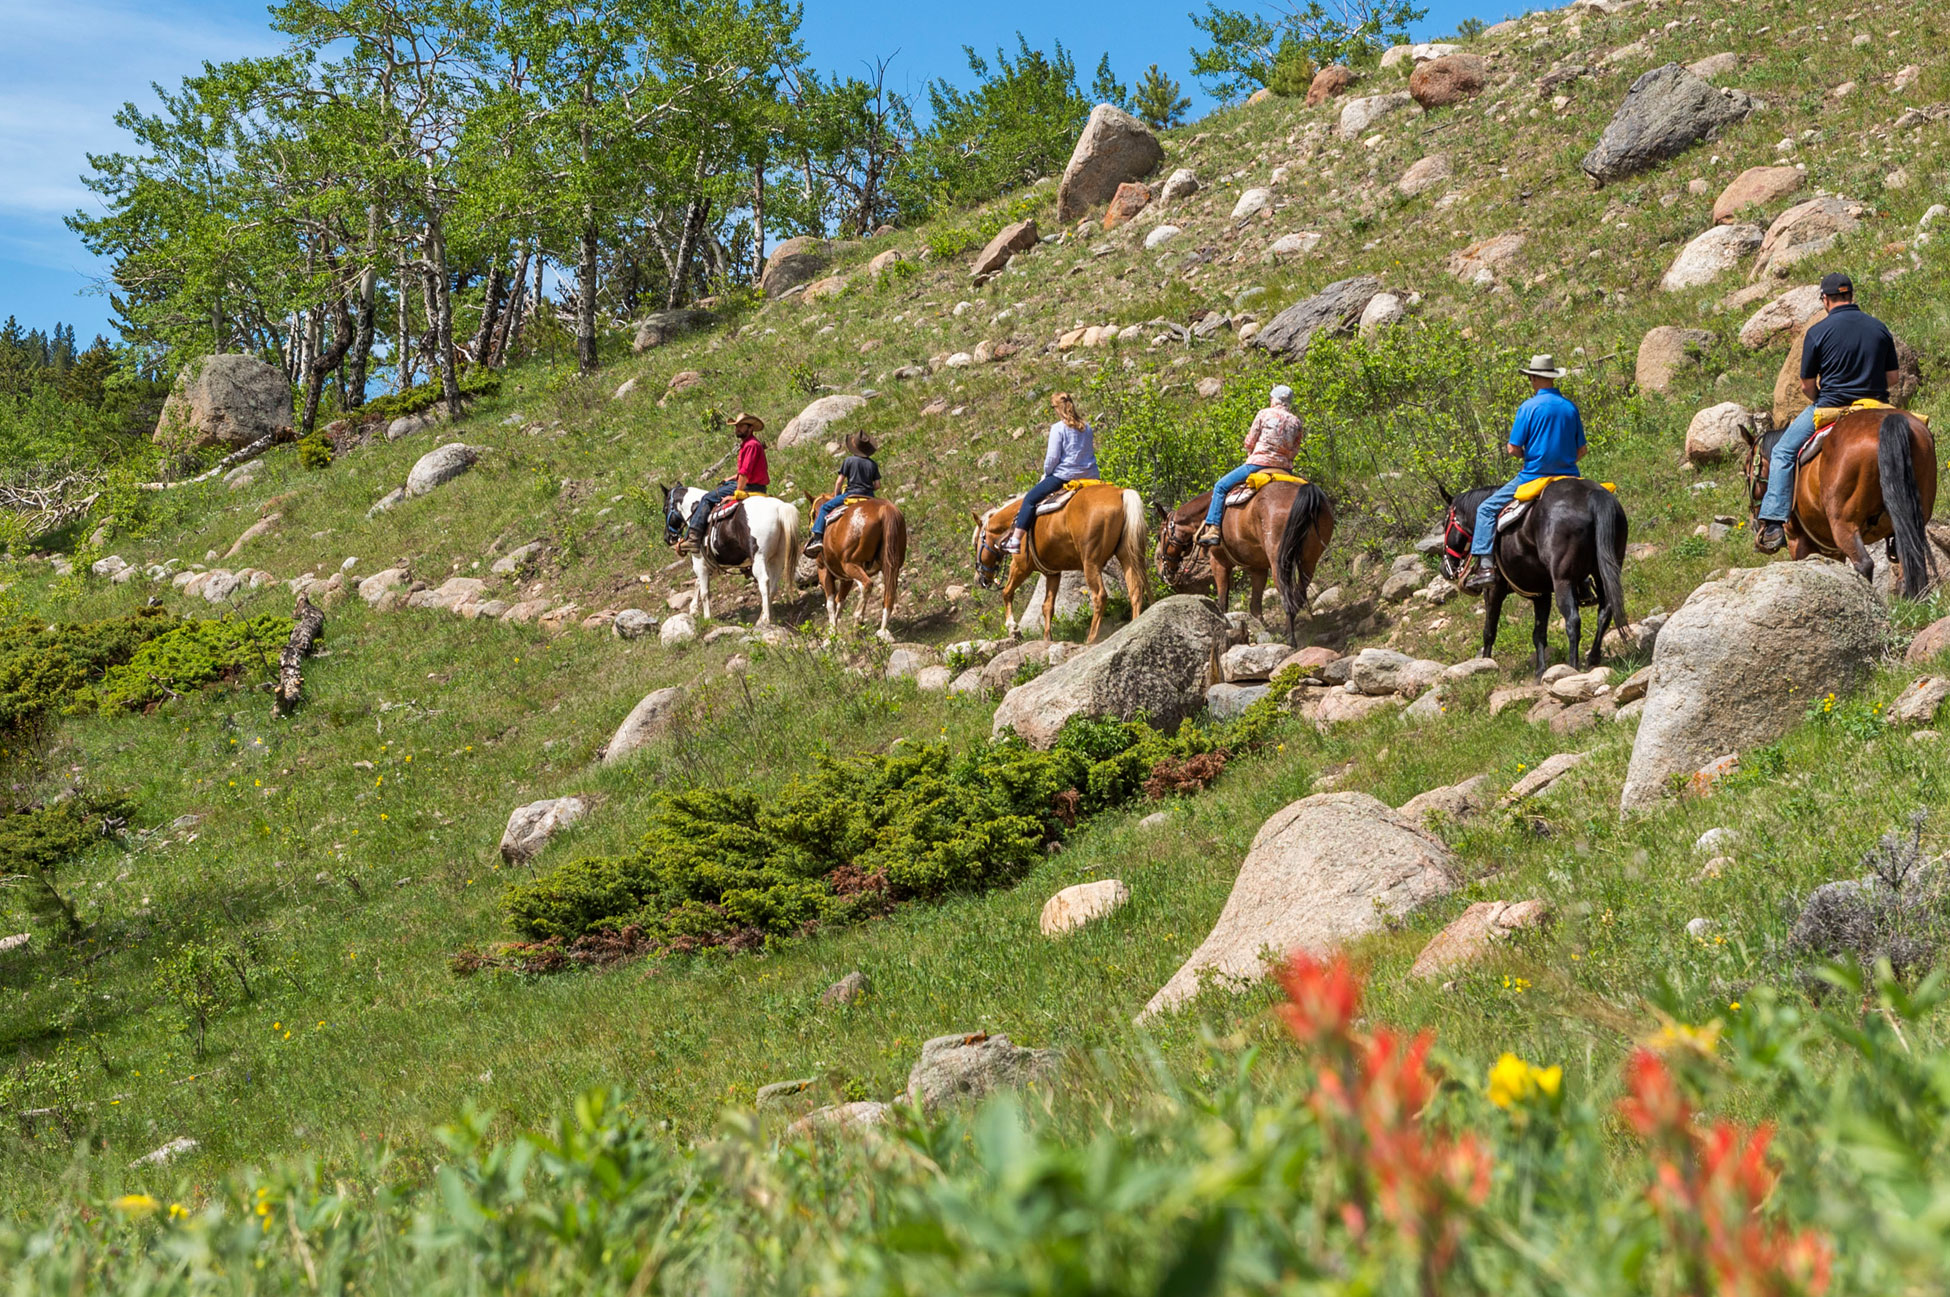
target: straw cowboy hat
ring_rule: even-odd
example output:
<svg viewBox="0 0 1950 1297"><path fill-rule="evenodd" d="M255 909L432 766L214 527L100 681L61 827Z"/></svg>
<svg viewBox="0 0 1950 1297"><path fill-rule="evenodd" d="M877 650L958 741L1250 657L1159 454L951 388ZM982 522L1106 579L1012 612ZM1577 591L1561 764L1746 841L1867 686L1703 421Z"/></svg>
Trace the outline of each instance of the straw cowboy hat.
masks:
<svg viewBox="0 0 1950 1297"><path fill-rule="evenodd" d="M1558 379L1567 375L1568 371L1556 366L1555 357L1548 353L1540 353L1532 356L1529 365L1519 370L1523 375L1551 379Z"/></svg>
<svg viewBox="0 0 1950 1297"><path fill-rule="evenodd" d="M727 421L728 426L735 428L749 428L756 433L764 430L766 425L761 418L748 412L740 412Z"/></svg>

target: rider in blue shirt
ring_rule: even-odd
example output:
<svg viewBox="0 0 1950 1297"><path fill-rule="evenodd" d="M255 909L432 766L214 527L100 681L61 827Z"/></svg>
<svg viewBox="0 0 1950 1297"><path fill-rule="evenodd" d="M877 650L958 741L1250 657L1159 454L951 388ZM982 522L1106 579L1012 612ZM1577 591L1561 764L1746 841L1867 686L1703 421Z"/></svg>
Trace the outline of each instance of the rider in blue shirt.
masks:
<svg viewBox="0 0 1950 1297"><path fill-rule="evenodd" d="M1529 366L1520 371L1530 378L1534 394L1518 408L1505 452L1524 460L1524 467L1517 476L1486 498L1478 509L1471 535L1470 560L1459 581L1464 593L1481 593L1495 582L1494 568L1487 560L1494 546L1496 516L1514 500L1517 487L1543 477L1579 476L1578 463L1588 447L1578 408L1554 384L1568 372L1556 366L1553 355L1534 355Z"/></svg>

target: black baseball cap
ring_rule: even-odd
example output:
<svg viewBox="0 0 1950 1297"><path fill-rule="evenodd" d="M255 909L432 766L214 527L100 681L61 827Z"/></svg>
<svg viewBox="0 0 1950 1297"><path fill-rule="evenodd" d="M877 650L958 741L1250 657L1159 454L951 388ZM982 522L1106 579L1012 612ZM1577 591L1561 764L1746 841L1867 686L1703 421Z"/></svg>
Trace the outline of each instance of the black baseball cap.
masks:
<svg viewBox="0 0 1950 1297"><path fill-rule="evenodd" d="M1823 297L1840 297L1852 295L1854 287L1851 277L1844 273L1837 272L1826 275L1820 282L1819 291Z"/></svg>

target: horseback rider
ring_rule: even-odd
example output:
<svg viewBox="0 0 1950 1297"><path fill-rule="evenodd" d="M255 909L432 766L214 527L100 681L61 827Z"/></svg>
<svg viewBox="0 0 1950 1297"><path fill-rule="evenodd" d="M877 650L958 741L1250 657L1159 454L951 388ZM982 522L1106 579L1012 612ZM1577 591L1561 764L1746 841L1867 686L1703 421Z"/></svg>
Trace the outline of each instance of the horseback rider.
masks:
<svg viewBox="0 0 1950 1297"><path fill-rule="evenodd" d="M1199 545L1211 547L1221 544L1221 526L1226 495L1254 473L1269 470L1290 474L1293 469L1293 458L1305 433L1301 418L1290 408L1294 393L1288 385L1274 386L1269 395L1269 405L1257 412L1244 439L1245 462L1221 476L1214 486L1204 522L1195 539Z"/></svg>
<svg viewBox="0 0 1950 1297"><path fill-rule="evenodd" d="M873 457L877 449L876 444L863 434L851 434L845 440L846 456L839 466L831 498L819 505L815 513L810 539L804 551L807 556L817 556L823 548L823 534L830 516L849 498L875 496L880 479L880 469Z"/></svg>
<svg viewBox="0 0 1950 1297"><path fill-rule="evenodd" d="M1899 363L1892 334L1884 324L1861 310L1853 301L1854 282L1846 273L1830 273L1821 280L1819 289L1826 314L1805 332L1800 373L1801 389L1809 401L1775 443L1770 457L1766 490L1758 511L1759 524L1754 547L1762 553L1777 553L1786 543L1784 527L1792 506L1797 454L1816 432L1819 412L1835 412L1863 399L1887 403L1891 389L1899 380Z"/></svg>
<svg viewBox="0 0 1950 1297"><path fill-rule="evenodd" d="M1010 535L998 547L1003 553L1019 553L1026 535L1033 525L1036 509L1047 497L1074 481L1096 479L1099 475L1094 449L1094 432L1077 409L1069 392L1056 392L1050 400L1059 417L1049 430L1042 479L1025 493Z"/></svg>
<svg viewBox="0 0 1950 1297"><path fill-rule="evenodd" d="M680 552L689 553L701 547L710 514L719 503L736 492L766 495L769 484L769 473L764 445L756 435L766 427L761 418L753 414L741 412L727 422L739 437L735 474L705 494L692 509L686 541Z"/></svg>
<svg viewBox="0 0 1950 1297"><path fill-rule="evenodd" d="M1495 583L1495 569L1489 559L1493 549L1497 517L1514 499L1518 487L1542 477L1579 477L1578 463L1588 447L1578 407L1558 390L1556 384L1568 371L1558 367L1552 354L1537 354L1520 372L1529 378L1534 394L1517 409L1505 453L1524 460L1522 471L1483 501L1475 517L1468 562L1459 576L1459 588L1466 593L1482 593Z"/></svg>

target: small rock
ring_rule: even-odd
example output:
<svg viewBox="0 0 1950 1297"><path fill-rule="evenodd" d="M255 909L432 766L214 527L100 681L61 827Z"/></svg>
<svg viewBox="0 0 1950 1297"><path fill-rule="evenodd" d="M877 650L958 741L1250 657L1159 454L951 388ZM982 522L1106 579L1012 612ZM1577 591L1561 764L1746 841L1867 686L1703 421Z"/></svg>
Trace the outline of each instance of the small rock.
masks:
<svg viewBox="0 0 1950 1297"><path fill-rule="evenodd" d="M1695 854L1702 855L1721 854L1729 850L1738 842L1739 836L1736 830L1726 827L1715 827L1705 831L1696 838L1693 848Z"/></svg>
<svg viewBox="0 0 1950 1297"><path fill-rule="evenodd" d="M1896 725L1926 725L1933 721L1946 699L1950 699L1950 677L1920 677L1909 684L1890 705L1884 716L1885 723Z"/></svg>
<svg viewBox="0 0 1950 1297"><path fill-rule="evenodd" d="M818 1002L827 1006L842 1006L854 1004L865 997L871 990L870 980L862 972L854 970L821 992Z"/></svg>
<svg viewBox="0 0 1950 1297"><path fill-rule="evenodd" d="M1506 807L1514 805L1527 798L1536 796L1550 789L1565 775L1588 760L1588 752L1555 753L1524 775L1506 792L1499 805Z"/></svg>
<svg viewBox="0 0 1950 1297"><path fill-rule="evenodd" d="M1066 887L1050 898L1043 908L1040 918L1040 931L1045 937L1061 935L1115 912L1128 902L1130 895L1129 887L1116 879L1105 879Z"/></svg>
<svg viewBox="0 0 1950 1297"><path fill-rule="evenodd" d="M975 1101L996 1090L1053 1078L1060 1065L1060 1056L1057 1050L1019 1048L1005 1035L976 1032L934 1038L926 1042L909 1078L908 1099L925 1112L955 1101Z"/></svg>
<svg viewBox="0 0 1950 1297"><path fill-rule="evenodd" d="M640 609L631 608L619 611L611 623L611 632L617 638L627 640L639 639L658 627L657 619Z"/></svg>
<svg viewBox="0 0 1950 1297"><path fill-rule="evenodd" d="M522 864L533 858L559 830L583 818L587 811L587 803L578 795L534 802L518 807L511 813L499 845L500 854L508 864Z"/></svg>
<svg viewBox="0 0 1950 1297"><path fill-rule="evenodd" d="M698 634L695 617L688 613L677 613L664 621L659 633L660 642L666 645L674 645L688 643L696 639Z"/></svg>
<svg viewBox="0 0 1950 1297"><path fill-rule="evenodd" d="M1519 902L1490 901L1474 903L1426 944L1409 970L1409 976L1423 980L1433 980L1455 969L1485 958L1496 943L1519 931L1540 926L1550 918L1550 907L1545 900L1533 899Z"/></svg>

